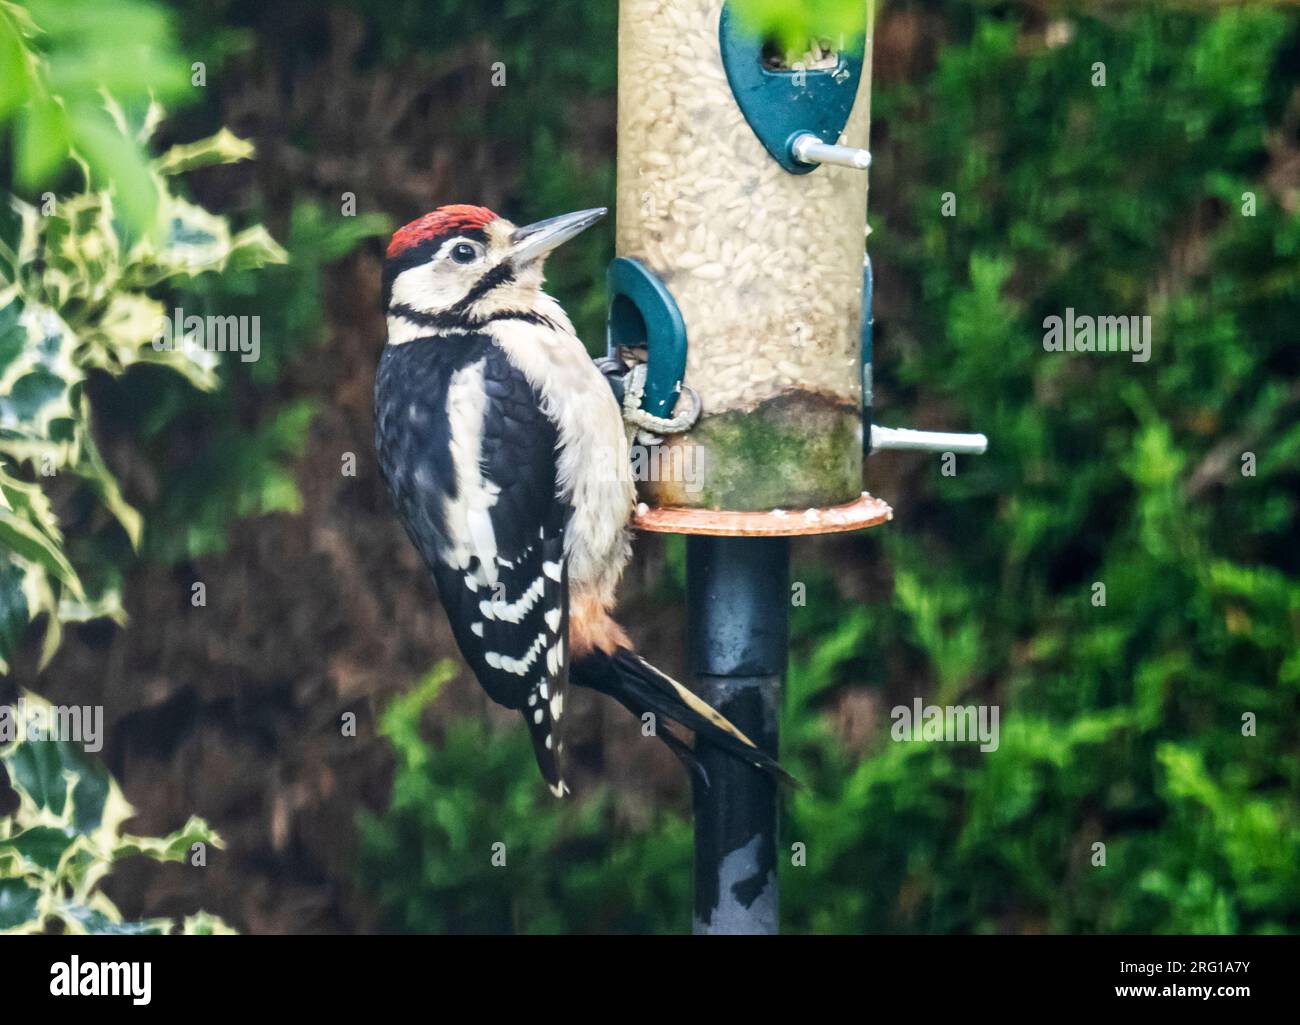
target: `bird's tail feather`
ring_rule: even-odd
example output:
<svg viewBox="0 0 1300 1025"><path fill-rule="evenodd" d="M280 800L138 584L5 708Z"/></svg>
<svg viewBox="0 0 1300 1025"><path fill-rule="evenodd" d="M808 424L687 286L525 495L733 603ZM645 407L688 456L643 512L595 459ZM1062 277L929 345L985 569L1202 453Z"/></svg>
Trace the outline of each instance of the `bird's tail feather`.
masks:
<svg viewBox="0 0 1300 1025"><path fill-rule="evenodd" d="M571 681L614 697L640 717L647 711L693 730L699 742L708 743L794 787L801 787L800 783L719 712L678 682L654 667L630 649L620 647L611 654L595 649L571 665ZM656 733L692 773L708 779L693 752L665 730L657 728Z"/></svg>

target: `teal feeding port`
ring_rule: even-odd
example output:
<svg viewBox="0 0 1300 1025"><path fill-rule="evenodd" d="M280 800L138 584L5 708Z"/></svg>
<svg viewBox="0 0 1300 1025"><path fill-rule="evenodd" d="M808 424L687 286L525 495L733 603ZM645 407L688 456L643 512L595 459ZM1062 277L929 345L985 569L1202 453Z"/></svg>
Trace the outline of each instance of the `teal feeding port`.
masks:
<svg viewBox="0 0 1300 1025"><path fill-rule="evenodd" d="M645 349L647 356L646 382L642 408L656 416L666 417L672 415L686 370L687 336L683 317L669 290L657 276L636 259L616 258L606 271L609 300L607 331L608 354L616 357L618 348Z"/></svg>
<svg viewBox="0 0 1300 1025"><path fill-rule="evenodd" d="M789 68L773 69L767 66L763 40L748 32L727 3L722 9L719 27L719 43L723 67L736 101L750 127L771 156L788 171L795 174L809 174L820 162L839 163L865 170L870 160L865 150L836 146L845 130L856 99L864 65L865 35L860 35L843 50L828 58L829 67L808 67L797 63ZM829 160L824 150L816 160L809 157L819 151L804 149L816 144L857 154Z"/></svg>

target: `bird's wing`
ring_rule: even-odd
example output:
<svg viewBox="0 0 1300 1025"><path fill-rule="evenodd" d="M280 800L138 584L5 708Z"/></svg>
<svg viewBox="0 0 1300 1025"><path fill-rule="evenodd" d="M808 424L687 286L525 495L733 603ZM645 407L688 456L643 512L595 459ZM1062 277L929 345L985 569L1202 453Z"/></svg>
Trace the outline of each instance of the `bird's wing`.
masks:
<svg viewBox="0 0 1300 1025"><path fill-rule="evenodd" d="M442 521L445 541L433 571L461 651L490 697L521 712L527 721L539 764L552 789L564 788L557 763L560 741L557 725L562 713L567 672L568 600L563 540L570 508L557 497L557 427L544 413L541 396L498 348L489 345L481 358L467 363L450 378L446 402L454 487L444 499Z"/></svg>

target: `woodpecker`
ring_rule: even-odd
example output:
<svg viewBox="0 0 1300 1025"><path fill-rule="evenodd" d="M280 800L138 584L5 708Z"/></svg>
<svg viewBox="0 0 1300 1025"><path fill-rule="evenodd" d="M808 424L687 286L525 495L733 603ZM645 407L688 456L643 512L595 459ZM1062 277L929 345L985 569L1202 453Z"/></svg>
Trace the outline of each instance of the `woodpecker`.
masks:
<svg viewBox="0 0 1300 1025"><path fill-rule="evenodd" d="M662 723L666 719L692 730L696 737L787 781L784 770L714 708L636 654L626 634L611 616L616 586L630 555L629 523L636 498L628 466L628 443L620 408L601 369L591 360L560 304L543 290L543 262L553 249L600 220L605 209L586 210L519 227L481 206L451 205L434 210L396 231L389 244L382 274L388 339L377 370L375 390L376 445L382 474L400 519L436 583L460 651L489 697L524 716L542 776L557 798L569 792L562 770L564 701L568 681L611 695L637 716L655 715L655 734L707 785L692 749Z"/></svg>

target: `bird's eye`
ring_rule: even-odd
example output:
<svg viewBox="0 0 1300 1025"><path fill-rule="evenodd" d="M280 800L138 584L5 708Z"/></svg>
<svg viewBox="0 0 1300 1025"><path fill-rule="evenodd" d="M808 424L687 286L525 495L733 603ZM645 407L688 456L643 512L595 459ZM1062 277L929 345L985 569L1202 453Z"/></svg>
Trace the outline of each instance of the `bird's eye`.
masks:
<svg viewBox="0 0 1300 1025"><path fill-rule="evenodd" d="M473 262L477 257L477 251L471 244L462 242L453 247L450 253L452 260L460 264L467 264Z"/></svg>

